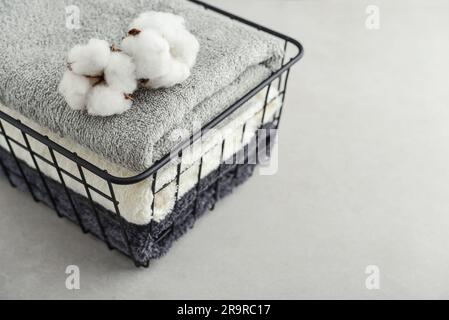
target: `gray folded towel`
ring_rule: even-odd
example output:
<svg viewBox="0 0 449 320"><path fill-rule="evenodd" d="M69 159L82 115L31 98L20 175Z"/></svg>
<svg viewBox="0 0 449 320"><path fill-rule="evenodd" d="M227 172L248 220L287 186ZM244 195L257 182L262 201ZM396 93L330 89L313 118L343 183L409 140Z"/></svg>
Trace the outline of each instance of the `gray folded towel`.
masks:
<svg viewBox="0 0 449 320"><path fill-rule="evenodd" d="M0 101L9 107L64 136L68 136L110 160L136 171L145 169L174 146L175 142L169 139L171 130L196 120L203 122L210 119L267 76L278 67L282 52L280 43L268 35L221 16L185 0L80 0L74 1L34 0L2 0L0 4L0 25L2 36L0 43ZM90 116L83 112L71 110L56 90L65 67L67 51L76 44L86 42L91 38L99 38L118 44L127 31L127 25L140 13L149 10L170 12L183 16L189 29L199 40L201 47L196 65L192 71L192 76L184 83L171 88L158 90L140 89L135 93L135 101L132 109L121 115L105 118ZM66 6L74 4L80 9L81 28L73 30L66 28Z"/></svg>

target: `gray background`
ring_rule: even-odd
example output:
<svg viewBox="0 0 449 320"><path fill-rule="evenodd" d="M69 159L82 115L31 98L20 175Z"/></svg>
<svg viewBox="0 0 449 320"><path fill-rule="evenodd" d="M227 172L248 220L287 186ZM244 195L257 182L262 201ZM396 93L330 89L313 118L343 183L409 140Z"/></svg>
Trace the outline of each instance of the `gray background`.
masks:
<svg viewBox="0 0 449 320"><path fill-rule="evenodd" d="M449 4L443 0L421 1L305 0L208 0L213 3L299 39L306 47L306 56L292 72L280 136L280 170L275 176L256 176L197 223L195 229L174 245L167 257L154 263L150 269L135 269L129 261L116 252L109 252L102 243L84 235L66 220L60 220L45 206L33 202L30 197L10 188L4 179L0 180L0 297L7 298L353 298L449 298L449 108L449 37ZM79 265L81 272L81 290L70 291L65 288L65 267L70 264ZM381 273L381 290L366 290L366 265L378 265ZM380 30L365 29L366 5L379 5L381 16Z"/></svg>

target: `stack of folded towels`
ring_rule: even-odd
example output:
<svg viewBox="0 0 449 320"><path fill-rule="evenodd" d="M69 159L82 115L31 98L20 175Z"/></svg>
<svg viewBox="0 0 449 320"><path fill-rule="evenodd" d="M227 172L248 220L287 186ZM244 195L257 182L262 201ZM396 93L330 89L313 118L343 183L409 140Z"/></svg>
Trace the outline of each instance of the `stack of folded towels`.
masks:
<svg viewBox="0 0 449 320"><path fill-rule="evenodd" d="M66 8L64 3L50 0L5 0L0 3L0 26L3 36L0 46L0 110L19 119L32 128L114 175L126 177L134 175L148 168L199 127L212 119L279 68L283 53L281 44L269 35L217 14L186 0L118 0L100 1L80 0L76 2L81 14L79 29L66 29L65 22ZM185 29L198 41L194 58L187 63L188 68L172 77L149 77L140 73L136 78L140 84L133 84L119 92L132 95L131 103L111 116L103 117L104 99L88 102L74 103L67 98L71 88L60 83L69 72L76 72L74 64L67 70L67 53L77 45L86 43L91 39L100 39L110 44L121 44L120 49L131 57L137 74L143 67L134 50L136 46L128 36L142 25L128 25L141 13L151 11L163 12L180 16ZM262 119L262 109L267 95L266 89L257 95L241 110L232 115L219 129L227 140L236 142L225 147L225 155L221 158L221 142L212 136L205 139L207 147L202 147L201 153L186 151L183 158L180 188L175 191L176 160L158 174L156 190L163 188L156 196L152 210L153 195L151 191L152 178L134 185L117 187L116 195L124 218L131 224L145 225L153 221L159 222L169 215L174 206L174 193L181 197L196 185L198 173L198 158L204 157L203 177L217 168L221 161L230 157L250 141ZM272 89L269 94L271 102L263 120L269 122L280 107L280 99L272 99L277 93ZM107 183L87 172L88 182L108 194ZM76 164L58 155L60 166L70 172L77 172ZM31 141L33 149L50 160L47 148L36 141ZM112 203L93 192L94 201L114 212ZM42 164L41 169L47 176L59 182L58 175L52 167ZM32 163L26 151L15 148L16 155L31 167ZM21 133L3 122L8 134L20 141ZM84 186L67 181L69 188L84 196ZM9 151L5 142L0 136L0 152ZM245 135L241 140L242 126L246 126Z"/></svg>

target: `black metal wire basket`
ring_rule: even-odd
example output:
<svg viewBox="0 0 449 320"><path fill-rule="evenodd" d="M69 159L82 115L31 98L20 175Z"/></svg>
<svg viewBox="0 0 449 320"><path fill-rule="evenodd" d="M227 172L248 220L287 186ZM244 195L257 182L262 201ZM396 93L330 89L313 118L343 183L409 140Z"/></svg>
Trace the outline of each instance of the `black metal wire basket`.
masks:
<svg viewBox="0 0 449 320"><path fill-rule="evenodd" d="M260 148L269 149L273 140L271 134L263 141L256 136L255 151L247 146L243 152L243 161L232 165L223 164L205 179L201 179L202 157L200 160L198 180L194 189L182 198L174 197L177 201L175 208L176 215L169 224L159 224L151 223L147 226L133 225L121 217L120 204L115 195L115 185L128 186L133 185L152 178L151 189L153 196L152 210L156 193L161 191L156 189L157 174L176 157L179 159L176 176L176 188L179 189L179 183L183 153L185 149L190 147L206 132L218 126L232 114L262 90L267 89L260 128L264 127L277 130L279 126L286 94L290 70L293 65L300 60L303 54L302 45L294 39L200 1L189 0L203 7L281 39L284 43L285 56L281 67L249 92L180 144L149 168L137 175L129 177L118 177L111 174L55 142L5 113L0 111L0 135L5 139L7 147L7 155L0 157L0 167L13 187L21 186L31 194L35 201L42 201L54 209L59 217L66 217L78 224L84 233L90 233L106 242L109 249L117 249L131 258L137 267L149 265L150 260L163 254L168 243L180 236L196 218L209 209L213 209L215 202L229 192L229 188L223 188L224 184L237 185L251 175L254 165L247 160L254 154L258 155ZM271 87L276 87L281 105L273 120L269 125L264 124L265 111L269 102L268 95ZM108 186L109 194L104 193L86 180L86 171L102 179ZM60 167L57 160L61 155L75 164L78 170L78 176ZM30 137L45 145L51 157L47 158L33 150ZM3 123L5 122L20 130L24 142L19 141L8 135ZM15 148L25 149L33 161L33 169L16 156ZM53 180L41 172L40 163L45 163L56 170L59 181ZM66 182L69 178L83 186L86 197L80 195L69 188ZM114 212L105 209L94 201L92 193L111 202ZM153 255L140 251L150 246L157 252ZM39 183L32 183L29 178L34 175L38 179ZM79 209L87 203L89 207L89 211Z"/></svg>

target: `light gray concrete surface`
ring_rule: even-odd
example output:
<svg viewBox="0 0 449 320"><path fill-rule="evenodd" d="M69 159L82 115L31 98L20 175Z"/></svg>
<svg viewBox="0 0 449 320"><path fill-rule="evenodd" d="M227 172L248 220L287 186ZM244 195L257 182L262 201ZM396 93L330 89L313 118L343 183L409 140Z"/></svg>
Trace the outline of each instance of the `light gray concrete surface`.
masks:
<svg viewBox="0 0 449 320"><path fill-rule="evenodd" d="M213 0L215 4L302 40L307 54L293 71L280 136L280 168L277 175L265 177L257 176L197 223L194 229L175 245L170 253L147 270L137 269L121 255L108 251L102 243L84 235L66 220L60 220L47 208L32 201L30 197L10 188L4 180L0 180L0 298L192 298L265 298L449 298L449 60L449 2L442 0L421 1L305 0ZM68 291L65 287L65 267L71 264L79 265L81 272L81 290ZM368 30L365 26L367 5L377 5L380 10L380 30ZM365 268L375 264L380 270L380 290L367 290Z"/></svg>

